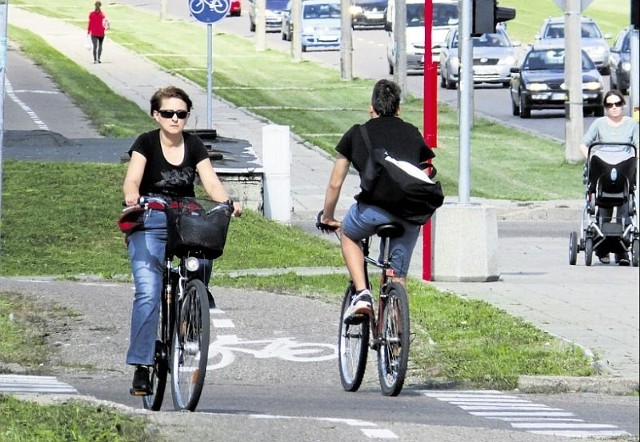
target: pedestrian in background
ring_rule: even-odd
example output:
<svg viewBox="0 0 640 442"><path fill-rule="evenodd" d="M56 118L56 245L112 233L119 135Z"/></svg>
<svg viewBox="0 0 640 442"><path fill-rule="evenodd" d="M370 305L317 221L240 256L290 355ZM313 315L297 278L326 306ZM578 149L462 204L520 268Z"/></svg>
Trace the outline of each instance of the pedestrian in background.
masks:
<svg viewBox="0 0 640 442"><path fill-rule="evenodd" d="M94 63L101 63L102 48L105 34L105 32L109 27L109 23L101 8L101 1L95 1L95 9L89 14L87 32L91 38L92 44L92 50L94 59Z"/></svg>

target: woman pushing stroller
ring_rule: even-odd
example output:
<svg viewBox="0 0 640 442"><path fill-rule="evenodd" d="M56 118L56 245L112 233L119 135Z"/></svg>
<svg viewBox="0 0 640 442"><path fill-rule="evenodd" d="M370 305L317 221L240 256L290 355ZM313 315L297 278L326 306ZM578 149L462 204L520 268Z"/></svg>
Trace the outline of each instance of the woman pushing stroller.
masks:
<svg viewBox="0 0 640 442"><path fill-rule="evenodd" d="M606 115L595 120L584 135L580 150L589 162L589 146L596 142L600 143L592 149L591 156L605 155L606 143L631 143L635 146L635 150L630 146L624 146L621 153L631 157L638 155L638 123L632 118L622 114L625 103L623 94L616 90L610 90L604 96L603 103L606 110ZM625 226L631 223L629 211L629 200L617 207L616 217L623 221ZM628 266L630 263L627 251L616 253L615 262L622 266ZM602 264L610 264L609 250L604 249L596 249L596 254ZM599 217L610 220L613 215L613 208L600 207L599 212Z"/></svg>

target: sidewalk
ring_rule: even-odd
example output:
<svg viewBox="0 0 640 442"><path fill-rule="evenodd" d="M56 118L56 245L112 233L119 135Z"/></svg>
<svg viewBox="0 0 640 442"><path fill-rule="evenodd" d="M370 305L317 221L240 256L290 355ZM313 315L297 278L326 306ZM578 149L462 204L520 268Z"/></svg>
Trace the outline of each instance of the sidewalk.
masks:
<svg viewBox="0 0 640 442"><path fill-rule="evenodd" d="M433 283L439 288L452 291L466 297L484 300L553 334L582 346L598 357L601 370L607 375L600 391L611 391L611 379L618 380L626 389L630 385L637 389L639 376L638 275L637 269L595 265L589 268L583 265L569 266L567 256L569 230L561 236L532 233L525 236L509 235L499 237L499 259L500 280L494 283ZM105 55L103 64L93 65L90 54L82 47L83 30L61 21L25 12L15 7L10 7L9 20L12 25L34 30L52 46L106 83L117 93L129 98L147 112L149 97L160 87L172 84L188 90L194 102L194 110L190 119L191 129L203 129L201 122L206 120L206 92L196 85L163 71L153 64L109 40L105 46ZM316 212L322 208L325 188L332 165L330 156L292 135L291 144L292 161L291 182L293 212L291 222L311 231ZM566 221L574 230L579 227L580 201L558 201L521 204L507 201L472 201L494 206L500 221ZM214 128L220 136L248 140L257 156L262 159L262 128L270 122L213 97ZM591 378L575 386L571 380L522 379L521 390L543 388L550 384L554 390L566 388L598 390ZM345 184L338 210L340 215L353 201L349 196L358 192L358 176L350 175ZM422 253L420 242L413 257L411 275L421 277Z"/></svg>

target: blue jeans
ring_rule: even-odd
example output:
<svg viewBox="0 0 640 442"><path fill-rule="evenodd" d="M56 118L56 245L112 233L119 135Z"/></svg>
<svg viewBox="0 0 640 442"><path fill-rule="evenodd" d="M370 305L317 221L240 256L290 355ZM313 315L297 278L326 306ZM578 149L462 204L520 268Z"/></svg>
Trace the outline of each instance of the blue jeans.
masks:
<svg viewBox="0 0 640 442"><path fill-rule="evenodd" d="M126 363L130 365L152 365L153 363L159 316L160 300L162 289L166 241L167 237L166 216L163 211L149 209L143 215L143 227L131 234L128 238L128 249L131 267L135 285L135 292L131 316L130 344L126 357ZM212 261L202 260L204 265L203 280L207 285L211 275Z"/></svg>
<svg viewBox="0 0 640 442"><path fill-rule="evenodd" d="M414 248L420 233L421 226L407 222L391 214L385 210L376 206L366 204L358 202L351 206L342 221L343 234L352 240L357 241L375 235L375 230L378 225L394 222L400 224L404 227L404 234L397 238L391 238L390 243L390 251L389 255L391 262L391 266L398 277L406 277L408 273L411 259ZM381 255L378 259L382 259Z"/></svg>

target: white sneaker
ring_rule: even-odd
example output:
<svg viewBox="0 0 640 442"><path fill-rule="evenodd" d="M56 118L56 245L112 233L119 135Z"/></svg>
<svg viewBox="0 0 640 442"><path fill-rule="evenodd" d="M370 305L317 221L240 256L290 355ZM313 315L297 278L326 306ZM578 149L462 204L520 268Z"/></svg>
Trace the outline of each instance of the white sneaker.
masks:
<svg viewBox="0 0 640 442"><path fill-rule="evenodd" d="M364 290L353 299L349 307L345 313L344 320L344 324L356 324L362 322L365 318L373 313L372 298L369 290Z"/></svg>

